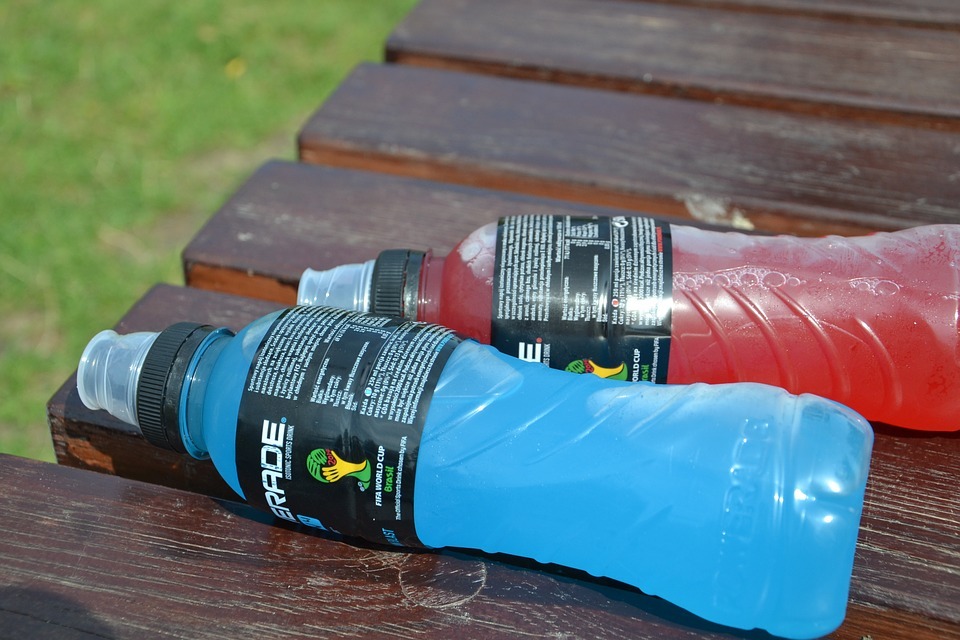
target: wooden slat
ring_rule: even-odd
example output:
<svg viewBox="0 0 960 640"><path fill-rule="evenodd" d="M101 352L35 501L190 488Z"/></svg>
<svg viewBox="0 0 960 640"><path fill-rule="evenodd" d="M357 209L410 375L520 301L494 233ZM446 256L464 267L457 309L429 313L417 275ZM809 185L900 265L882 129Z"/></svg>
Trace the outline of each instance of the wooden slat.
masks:
<svg viewBox="0 0 960 640"><path fill-rule="evenodd" d="M530 197L517 194L301 163L275 161L264 164L239 188L182 251L187 285L293 304L296 300L297 283L304 268L327 269L344 263L361 262L376 258L380 251L393 248L410 248L445 255L475 228L506 215L546 214L585 216L635 215L636 212Z"/></svg>
<svg viewBox="0 0 960 640"><path fill-rule="evenodd" d="M389 61L574 84L595 88L675 96L821 115L831 115L960 131L960 32L891 25L862 24L804 16L737 11L669 3L627 2L620 0L483 0L423 0L391 35L386 46Z"/></svg>
<svg viewBox="0 0 960 640"><path fill-rule="evenodd" d="M869 634L876 638L944 638L960 632L960 519L960 498L955 489L960 480L960 434L922 435L878 426L854 573L851 617L837 637L854 638ZM215 484L211 478L215 471L208 465L178 463L168 453L166 466L143 462L148 446L134 432L101 413L82 410L70 379L47 407L59 461L64 463L153 482L205 492ZM125 331L156 328L178 320L187 319L238 326L275 306L194 289L161 286L152 290L120 323ZM587 638L604 631L624 637L712 637L713 629L701 636L703 628L683 621L673 626L677 612L627 590L597 586L594 580L572 581L598 594L604 603L586 613L592 631L570 632ZM510 580L525 584L527 573L517 573ZM470 611L452 608L464 620ZM545 596L552 606L562 604L552 600L557 594ZM671 635L665 629L685 629ZM511 616L504 624L516 622Z"/></svg>
<svg viewBox="0 0 960 640"><path fill-rule="evenodd" d="M842 21L863 22L877 24L895 24L936 29L960 29L960 4L953 0L649 0L655 2L735 10L830 18Z"/></svg>
<svg viewBox="0 0 960 640"><path fill-rule="evenodd" d="M0 454L0 514L0 635L11 638L88 637L140 640L145 637L221 638L356 637L425 638L502 638L527 637L676 639L754 637L709 625L655 598L571 572L459 552L409 553L373 548L273 525L247 506L129 480ZM869 631L877 638L942 639L956 632L956 626L896 612L867 609L854 603L837 638L860 640Z"/></svg>
<svg viewBox="0 0 960 640"><path fill-rule="evenodd" d="M769 231L814 235L829 233L851 234L931 223L960 222L960 133L935 132L916 128L856 122L668 98L588 90L580 88L397 65L366 65L359 66L303 127L299 139L300 156L305 161L392 173L730 224Z"/></svg>

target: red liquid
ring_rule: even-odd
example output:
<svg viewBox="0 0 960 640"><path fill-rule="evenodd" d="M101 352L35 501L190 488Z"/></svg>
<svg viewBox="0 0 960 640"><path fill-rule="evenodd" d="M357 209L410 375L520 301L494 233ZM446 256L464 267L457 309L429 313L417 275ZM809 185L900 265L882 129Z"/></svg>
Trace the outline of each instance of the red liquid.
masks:
<svg viewBox="0 0 960 640"><path fill-rule="evenodd" d="M756 237L673 225L673 308L668 383L757 381L783 387L793 393L814 393L848 405L870 420L915 429L946 431L960 429L960 346L958 340L960 226L940 225L853 238ZM489 340L497 225L489 224L470 235L445 259L430 257L421 286L420 320L444 324L487 344Z"/></svg>

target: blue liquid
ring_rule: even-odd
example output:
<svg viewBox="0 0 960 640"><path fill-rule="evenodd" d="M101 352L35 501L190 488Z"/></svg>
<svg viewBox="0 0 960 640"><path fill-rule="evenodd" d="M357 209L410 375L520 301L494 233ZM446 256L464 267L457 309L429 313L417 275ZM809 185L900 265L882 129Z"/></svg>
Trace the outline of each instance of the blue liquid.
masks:
<svg viewBox="0 0 960 640"><path fill-rule="evenodd" d="M784 637L805 638L824 635L839 626L844 616L873 437L869 423L836 403L813 396L794 396L773 387L756 384L674 386L615 382L592 376L578 376L522 362L470 341L463 343L446 363L428 411L418 458L414 503L417 534L429 547L456 546L527 557L619 580L666 599L712 622L748 629L758 627ZM202 440L222 477L242 497L235 462L236 417L247 372L258 345L276 313L249 325L225 345L215 362L201 361L190 394L202 402Z"/></svg>

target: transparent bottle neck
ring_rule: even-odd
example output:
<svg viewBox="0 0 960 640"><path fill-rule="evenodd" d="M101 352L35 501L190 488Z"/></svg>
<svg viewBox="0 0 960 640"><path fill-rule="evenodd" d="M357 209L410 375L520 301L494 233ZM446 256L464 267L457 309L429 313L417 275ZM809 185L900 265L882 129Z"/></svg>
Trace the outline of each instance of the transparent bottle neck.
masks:
<svg viewBox="0 0 960 640"><path fill-rule="evenodd" d="M99 333L90 340L81 357L77 373L77 388L82 403L88 408L94 410L102 409L124 422L138 427L136 399L138 382L145 358L159 334L155 332L142 332L120 335L110 329Z"/></svg>
<svg viewBox="0 0 960 640"><path fill-rule="evenodd" d="M77 389L82 403L91 410L104 410L123 422L135 426L143 432L144 428L138 418L138 389L147 356L160 334L156 332L141 332L123 335L108 329L99 333L90 340L81 357L77 373ZM173 385L165 384L167 390L179 387L177 424L172 426L178 431L184 447L191 456L201 459L208 457L204 433L203 406L209 380L220 353L233 335L228 329L217 329L205 337L193 353L187 355L188 360L181 384Z"/></svg>
<svg viewBox="0 0 960 640"><path fill-rule="evenodd" d="M375 259L362 263L341 265L332 269L323 271L308 269L302 274L298 289L298 304L317 306L325 306L365 312L371 309L371 285Z"/></svg>
<svg viewBox="0 0 960 640"><path fill-rule="evenodd" d="M220 329L209 336L193 357L187 369L181 395L179 422L181 439L188 454L197 459L209 459L209 449L206 442L205 434L204 413L203 409L212 373L222 351L228 344L234 335L226 329Z"/></svg>

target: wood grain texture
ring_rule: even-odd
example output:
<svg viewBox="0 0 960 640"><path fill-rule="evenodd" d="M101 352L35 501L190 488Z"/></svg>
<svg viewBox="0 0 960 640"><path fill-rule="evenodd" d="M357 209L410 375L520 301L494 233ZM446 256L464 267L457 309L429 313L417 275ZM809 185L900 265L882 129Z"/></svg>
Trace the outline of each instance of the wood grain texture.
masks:
<svg viewBox="0 0 960 640"><path fill-rule="evenodd" d="M878 426L852 585L850 618L835 638L942 638L960 637L960 504L956 488L960 479L960 434L924 435ZM722 632L656 600L643 597L631 590L577 576L563 578L559 583L591 593L588 606L568 612L569 596L555 590L559 587L520 587L541 574L518 569L508 562L511 577L489 593L491 606L502 607L490 618L479 618L464 606L472 606L476 597L436 609L451 614L458 624L480 624L478 634L506 632L515 625L529 625L547 637L579 616L587 626L570 626L572 637L589 637L596 632L601 637L709 637ZM133 430L100 413L81 409L70 379L47 406L59 461L66 464L215 495L215 472L210 466L175 461L171 453L164 464L143 463L147 446ZM277 305L199 290L157 286L120 323L123 330L153 329L183 318L220 324L228 313L228 325L239 326ZM439 578L428 572L422 587L402 593L407 607L411 596L429 603L467 588L445 586L461 569L441 568ZM474 582L482 569L470 564L462 569ZM539 612L545 598L549 611ZM587 595L577 595L571 602L580 602ZM429 625L429 632L442 633Z"/></svg>
<svg viewBox="0 0 960 640"><path fill-rule="evenodd" d="M270 524L266 518L244 505L130 480L0 455L0 480L7 489L0 496L0 636L7 638L193 638L381 637L400 638L639 638L643 639L764 638L766 634L737 632L711 625L661 601L628 588L553 567L456 551L410 553L376 548ZM881 609L875 610L852 604L846 623L833 637L858 640L869 632L877 638L947 638L958 630L953 625Z"/></svg>
<svg viewBox="0 0 960 640"><path fill-rule="evenodd" d="M587 87L692 98L820 115L829 115L960 131L960 35L956 31L923 29L898 25L864 24L803 16L730 10L670 3L626 2L619 0L556 0L546 3L535 0L423 0L394 31L387 42L388 61L573 84Z"/></svg>
<svg viewBox="0 0 960 640"><path fill-rule="evenodd" d="M932 223L960 222L960 134L897 126L862 123L669 98L597 91L574 87L396 65L365 65L358 67L303 127L299 137L300 156L306 161L531 194L800 235L852 234Z"/></svg>
<svg viewBox="0 0 960 640"><path fill-rule="evenodd" d="M894 24L935 29L960 29L960 5L954 0L746 0L649 0L656 2L689 6L698 6L733 10L831 18L839 21L878 24Z"/></svg>
<svg viewBox="0 0 960 640"><path fill-rule="evenodd" d="M384 249L409 248L444 255L476 228L506 215L543 214L586 216L636 215L636 212L531 197L510 193L302 163L271 161L259 168L224 204L182 251L187 285L292 304L296 301L297 282L305 268L328 269L342 264L373 259Z"/></svg>
<svg viewBox="0 0 960 640"><path fill-rule="evenodd" d="M0 483L18 488L0 496L4 518L0 519L0 623L3 637L43 637L66 631L106 638L174 637L183 638L385 637L402 638L507 638L519 633L544 637L653 638L728 637L679 610L637 592L553 571L529 568L458 553L405 553L352 544L272 525L258 513L244 506L141 483L0 455Z"/></svg>

